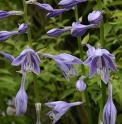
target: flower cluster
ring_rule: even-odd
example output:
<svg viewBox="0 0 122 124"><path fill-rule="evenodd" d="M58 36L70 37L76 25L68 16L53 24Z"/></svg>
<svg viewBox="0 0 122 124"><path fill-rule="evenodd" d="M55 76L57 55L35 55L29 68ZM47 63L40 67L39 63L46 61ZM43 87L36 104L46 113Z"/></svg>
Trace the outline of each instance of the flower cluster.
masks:
<svg viewBox="0 0 122 124"><path fill-rule="evenodd" d="M86 53L88 57L84 62L80 59L72 55L65 53L60 54L58 55L54 55L43 53L41 53L41 56L49 58L54 60L55 61L57 66L61 71L68 82L70 81L70 74L77 76L78 76L78 73L74 67L74 65L78 64L79 65L83 64L85 66L90 66L89 77L90 78L91 78L97 73L105 84L108 84L108 99L103 111L103 123L106 124L115 124L117 111L112 98L112 85L109 80L110 76L110 74L109 70L116 71L114 72L118 71L115 65L114 64L113 59L115 59L114 55L109 53L110 52L105 49L101 47L97 47L96 49L89 44L84 44L86 45L88 49ZM17 66L21 65L22 77L21 85L15 99L16 115L21 116L25 114L27 109L27 107L28 97L24 86L27 72L32 72L39 76L40 72L40 68L38 65L42 63L39 57L40 54L39 54L29 47L25 48L20 54L20 55L15 58L11 55L0 50L0 54L4 56L8 61L10 61L13 66ZM81 22L80 21L72 23L72 26L68 26L61 29L62 28L56 28L52 29L47 32L47 35L56 37L63 33L63 32L70 31L71 36L76 37L83 36L86 32L87 30L95 27L100 24L102 17L102 12L100 11L94 11L88 15L88 20L90 24L88 25L81 24ZM43 11L47 12L47 16L49 17L53 17L57 16L62 13L68 11L73 8L76 4L83 2L85 2L88 0L62 0L57 4L62 8L60 9L53 9L49 4L45 4L36 2L33 0L28 0L30 1L26 1L26 5L31 4L40 7ZM45 105L53 109L46 114L53 120L53 123L55 123L67 112L70 107L83 104L85 102L77 102L69 103L62 101L54 101L56 102L51 102L45 103ZM17 31L0 31L0 42L7 40L10 36L25 33L27 33L29 25L25 23L23 23L19 26ZM78 92L82 92L86 89L87 85L84 81L84 76L81 76L79 80L76 83L76 89ZM13 11L7 12L3 10L0 10L0 19L6 18L6 17L14 15L20 15L24 14L24 12L18 11ZM36 124L41 124L40 119L40 115L41 103L36 103L36 108L37 120Z"/></svg>

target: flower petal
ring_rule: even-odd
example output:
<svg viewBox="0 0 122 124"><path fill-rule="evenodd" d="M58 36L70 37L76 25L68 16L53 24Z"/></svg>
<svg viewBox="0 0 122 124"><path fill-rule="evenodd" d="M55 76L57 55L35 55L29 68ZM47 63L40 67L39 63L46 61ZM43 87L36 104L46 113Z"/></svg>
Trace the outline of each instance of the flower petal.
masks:
<svg viewBox="0 0 122 124"><path fill-rule="evenodd" d="M93 59L91 64L90 67L90 77L89 75L90 78L93 77L97 70L97 65L98 57L94 57L94 59Z"/></svg>

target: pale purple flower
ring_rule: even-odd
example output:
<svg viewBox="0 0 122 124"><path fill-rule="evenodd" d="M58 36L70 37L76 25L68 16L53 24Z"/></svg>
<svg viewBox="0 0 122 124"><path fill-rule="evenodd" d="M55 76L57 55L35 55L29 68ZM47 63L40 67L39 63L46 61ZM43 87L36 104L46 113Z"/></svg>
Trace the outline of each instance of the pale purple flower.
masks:
<svg viewBox="0 0 122 124"><path fill-rule="evenodd" d="M72 66L75 64L82 64L82 61L76 57L69 54L67 54L65 53L54 56L55 55L45 54L44 53L41 55L49 58L54 59L58 67L62 72L68 82L69 82L69 76L70 74L77 75L78 75L78 74L74 67Z"/></svg>
<svg viewBox="0 0 122 124"><path fill-rule="evenodd" d="M23 23L19 26L18 31L20 33L26 33L28 29L28 24Z"/></svg>
<svg viewBox="0 0 122 124"><path fill-rule="evenodd" d="M76 37L83 36L87 30L96 26L95 24L85 25L79 23L81 22L73 22L72 25L71 33L70 34L74 37Z"/></svg>
<svg viewBox="0 0 122 124"><path fill-rule="evenodd" d="M52 12L53 10L53 8L48 4L43 4L36 2L32 1L34 0L30 0L25 2L27 3L25 4L31 4L39 6L42 10L48 12Z"/></svg>
<svg viewBox="0 0 122 124"><path fill-rule="evenodd" d="M58 36L64 32L68 31L69 29L70 31L70 28L66 28L60 29L58 28L54 28L50 30L46 33L48 36L53 36L54 37Z"/></svg>
<svg viewBox="0 0 122 124"><path fill-rule="evenodd" d="M10 54L0 51L0 55L1 53L8 61L12 62L14 59L14 57Z"/></svg>
<svg viewBox="0 0 122 124"><path fill-rule="evenodd" d="M12 32L8 31L0 31L0 42L7 40L10 36L15 35L20 33L17 31L10 31Z"/></svg>
<svg viewBox="0 0 122 124"><path fill-rule="evenodd" d="M108 98L107 102L104 107L103 112L103 123L106 124L115 124L117 113L116 107L115 106L113 102L112 95L112 84L110 83L108 83Z"/></svg>
<svg viewBox="0 0 122 124"><path fill-rule="evenodd" d="M7 12L3 10L0 10L0 19L2 19L12 15L21 15L25 13L21 11L13 11Z"/></svg>
<svg viewBox="0 0 122 124"><path fill-rule="evenodd" d="M82 77L76 82L76 90L80 92L82 92L86 89L86 85L84 81L84 76L80 76Z"/></svg>
<svg viewBox="0 0 122 124"><path fill-rule="evenodd" d="M113 62L112 59L115 59L114 55L109 53L106 49L101 49L103 48L99 47L96 49L88 44L85 45L88 47L87 55L88 57L84 63L84 65L86 65L90 66L90 76L89 76L90 78L94 76L96 72L97 73L98 73L103 81L103 82L107 84L109 80L110 75L109 70L109 69L114 71L118 71Z"/></svg>
<svg viewBox="0 0 122 124"><path fill-rule="evenodd" d="M68 11L70 9L54 9L53 11L48 13L47 16L48 17L54 17L58 16L62 13Z"/></svg>
<svg viewBox="0 0 122 124"><path fill-rule="evenodd" d="M27 105L28 97L25 91L24 86L26 75L26 73L24 73L22 77L22 80L20 89L17 94L15 100L16 114L17 116L21 116L24 115L27 109Z"/></svg>
<svg viewBox="0 0 122 124"><path fill-rule="evenodd" d="M57 4L63 8L71 9L72 8L77 4L81 2L84 2L88 0L62 0Z"/></svg>
<svg viewBox="0 0 122 124"><path fill-rule="evenodd" d="M99 24L102 18L102 12L100 11L94 11L88 15L88 21L92 23L93 24Z"/></svg>
<svg viewBox="0 0 122 124"><path fill-rule="evenodd" d="M40 73L40 66L39 68L38 64L41 63L40 59L38 55L34 50L29 47L27 48L21 52L21 53L17 58L16 57L12 63L12 65L17 66L21 64L21 69L23 73L25 73L29 71L33 71L35 74L39 75Z"/></svg>
<svg viewBox="0 0 122 124"><path fill-rule="evenodd" d="M50 117L51 120L52 118L54 124L55 123L62 117L60 116L62 116L67 112L70 107L80 105L84 103L82 102L77 102L69 103L62 101L54 101L56 102L51 102L45 103L45 105L53 109L46 114Z"/></svg>
<svg viewBox="0 0 122 124"><path fill-rule="evenodd" d="M35 104L36 108L36 113L37 117L36 124L41 124L40 119L40 113L41 107L41 103L37 103Z"/></svg>

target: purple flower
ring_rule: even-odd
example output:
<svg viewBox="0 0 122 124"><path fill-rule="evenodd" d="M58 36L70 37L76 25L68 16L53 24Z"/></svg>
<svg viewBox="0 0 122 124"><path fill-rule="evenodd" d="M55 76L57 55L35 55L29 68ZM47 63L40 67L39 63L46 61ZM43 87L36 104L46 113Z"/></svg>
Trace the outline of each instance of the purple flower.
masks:
<svg viewBox="0 0 122 124"><path fill-rule="evenodd" d="M37 103L35 104L36 108L36 112L37 118L36 124L41 124L40 119L40 113L41 107L41 103Z"/></svg>
<svg viewBox="0 0 122 124"><path fill-rule="evenodd" d="M43 4L36 2L35 2L31 0L27 1L26 0L26 4L33 4L38 6L44 11L48 12L52 12L53 10L53 8L48 4Z"/></svg>
<svg viewBox="0 0 122 124"><path fill-rule="evenodd" d="M17 58L16 57L12 63L12 65L17 66L21 64L21 69L23 73L25 73L29 71L33 71L35 74L39 75L40 73L40 69L38 65L38 63L41 63L40 59L36 52L32 49L29 47L27 48L21 52L21 53Z"/></svg>
<svg viewBox="0 0 122 124"><path fill-rule="evenodd" d="M88 21L92 23L93 24L99 24L102 18L102 12L100 11L94 11L88 15Z"/></svg>
<svg viewBox="0 0 122 124"><path fill-rule="evenodd" d="M77 70L76 72L75 68L73 68L73 65L76 64L82 64L82 61L76 57L72 56L73 55L67 54L65 53L54 56L55 55L45 54L43 52L42 56L46 56L46 57L54 59L58 67L62 72L67 81L69 82L69 76L70 74L77 75L78 75Z"/></svg>
<svg viewBox="0 0 122 124"><path fill-rule="evenodd" d="M72 25L71 33L70 34L74 37L76 37L83 36L87 30L96 26L95 24L85 25L80 24L80 22L73 22Z"/></svg>
<svg viewBox="0 0 122 124"><path fill-rule="evenodd" d="M0 55L1 53L8 61L12 62L14 59L15 58L11 55L7 53L0 51Z"/></svg>
<svg viewBox="0 0 122 124"><path fill-rule="evenodd" d="M12 15L20 15L24 14L24 12L18 11L13 11L7 12L3 10L0 10L0 19L2 19Z"/></svg>
<svg viewBox="0 0 122 124"><path fill-rule="evenodd" d="M96 49L88 44L85 45L88 47L87 55L88 57L84 63L84 65L89 65L90 67L90 78L94 76L96 72L97 73L98 73L103 81L103 82L107 84L109 80L110 75L109 73L109 69L114 71L118 71L114 64L112 60L113 59L115 58L114 55L111 54L106 50L99 47Z"/></svg>
<svg viewBox="0 0 122 124"><path fill-rule="evenodd" d="M88 0L62 0L57 4L63 8L71 9L72 8L77 4L81 2L84 2Z"/></svg>
<svg viewBox="0 0 122 124"><path fill-rule="evenodd" d="M54 17L58 16L62 13L69 10L70 9L54 9L53 11L48 13L47 16L48 17Z"/></svg>
<svg viewBox="0 0 122 124"><path fill-rule="evenodd" d="M47 115L51 118L49 119L52 119L54 124L55 123L62 117L60 116L62 116L67 112L70 107L83 104L83 102L79 102L69 103L62 101L54 101L56 102L51 102L45 103L45 105L53 109L46 114Z"/></svg>
<svg viewBox="0 0 122 124"><path fill-rule="evenodd" d="M112 84L110 83L108 83L108 99L106 105L104 106L103 113L103 123L106 124L115 124L117 113L116 107L115 106L113 102L112 95Z"/></svg>
<svg viewBox="0 0 122 124"><path fill-rule="evenodd" d="M50 30L46 33L48 36L53 36L54 37L58 36L64 32L68 31L69 29L70 31L70 28L66 28L60 29L58 28L54 28Z"/></svg>
<svg viewBox="0 0 122 124"><path fill-rule="evenodd" d="M20 33L26 33L28 29L28 24L23 23L19 26L18 31Z"/></svg>
<svg viewBox="0 0 122 124"><path fill-rule="evenodd" d="M15 100L16 114L17 116L21 116L24 115L27 109L27 104L28 98L24 88L25 79L26 77L26 72L24 75L23 73L21 85L20 89L17 94Z"/></svg>
<svg viewBox="0 0 122 124"><path fill-rule="evenodd" d="M83 92L86 88L86 84L84 82L84 76L82 76L76 83L76 90L80 92Z"/></svg>
<svg viewBox="0 0 122 124"><path fill-rule="evenodd" d="M19 34L18 31L10 31L12 32L8 31L0 31L0 42L7 40L10 36L17 34Z"/></svg>

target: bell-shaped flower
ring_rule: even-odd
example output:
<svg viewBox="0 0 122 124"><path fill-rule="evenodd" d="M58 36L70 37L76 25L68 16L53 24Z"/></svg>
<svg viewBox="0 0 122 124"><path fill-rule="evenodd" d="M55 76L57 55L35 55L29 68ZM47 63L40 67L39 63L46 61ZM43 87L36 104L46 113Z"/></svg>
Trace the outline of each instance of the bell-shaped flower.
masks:
<svg viewBox="0 0 122 124"><path fill-rule="evenodd" d="M21 15L25 13L21 11L13 11L7 12L3 10L0 10L0 19L2 19L12 15Z"/></svg>
<svg viewBox="0 0 122 124"><path fill-rule="evenodd" d="M18 31L20 33L26 33L28 29L28 24L23 23L19 26Z"/></svg>
<svg viewBox="0 0 122 124"><path fill-rule="evenodd" d="M72 8L77 4L83 2L88 1L86 0L62 0L57 4L63 8L71 9Z"/></svg>
<svg viewBox="0 0 122 124"><path fill-rule="evenodd" d="M51 102L45 103L45 105L53 109L46 114L50 117L51 120L52 118L54 124L55 123L62 117L60 116L62 116L67 112L70 107L80 105L84 103L82 102L77 102L69 103L62 101L54 101L56 102Z"/></svg>
<svg viewBox="0 0 122 124"><path fill-rule="evenodd" d="M41 124L40 119L40 115L41 107L41 103L37 103L35 104L36 108L36 113L37 117L36 124Z"/></svg>
<svg viewBox="0 0 122 124"><path fill-rule="evenodd" d="M78 92L82 92L86 89L86 85L84 81L84 76L80 76L82 77L76 82L76 89Z"/></svg>
<svg viewBox="0 0 122 124"><path fill-rule="evenodd" d="M75 68L73 68L73 65L76 64L82 64L82 61L76 57L69 54L67 54L65 53L54 56L55 55L45 54L44 53L41 55L49 58L54 59L58 67L62 72L67 81L69 82L69 76L70 74L77 75L78 75L77 70L76 72Z"/></svg>
<svg viewBox="0 0 122 124"><path fill-rule="evenodd" d="M43 4L36 2L32 0L28 0L30 1L26 1L26 4L31 4L36 5L42 9L43 11L48 12L52 12L53 10L53 8L48 4Z"/></svg>
<svg viewBox="0 0 122 124"><path fill-rule="evenodd" d="M53 11L48 13L47 16L48 17L54 17L58 16L62 13L68 11L70 9L54 9Z"/></svg>
<svg viewBox="0 0 122 124"><path fill-rule="evenodd" d="M93 24L99 24L102 18L102 12L100 11L94 11L88 15L88 21Z"/></svg>
<svg viewBox="0 0 122 124"><path fill-rule="evenodd" d="M83 36L87 30L96 26L95 24L85 25L79 23L81 22L73 22L72 25L71 33L70 34L74 37L76 37Z"/></svg>
<svg viewBox="0 0 122 124"><path fill-rule="evenodd" d="M25 73L29 71L33 71L35 74L39 75L40 73L40 66L39 68L38 63L41 63L40 59L38 55L34 50L29 47L27 48L21 52L21 53L17 58L16 57L12 63L12 65L17 66L21 64L21 69L23 73Z"/></svg>
<svg viewBox="0 0 122 124"><path fill-rule="evenodd" d="M50 30L46 33L48 36L53 36L54 37L58 36L64 32L68 31L69 29L70 31L70 28L66 28L60 29L58 28L54 28Z"/></svg>
<svg viewBox="0 0 122 124"><path fill-rule="evenodd" d="M27 109L27 104L28 98L24 88L25 79L26 77L26 73L24 73L22 77L22 80L20 89L17 94L15 100L16 114L17 116L21 116L24 115Z"/></svg>
<svg viewBox="0 0 122 124"><path fill-rule="evenodd" d="M104 107L103 112L103 123L106 124L115 124L117 113L116 107L115 106L113 102L112 95L112 84L110 83L108 83L108 98L107 102Z"/></svg>
<svg viewBox="0 0 122 124"><path fill-rule="evenodd" d="M0 31L0 42L7 40L10 36L15 35L20 33L17 31L10 31L12 32L8 31Z"/></svg>
<svg viewBox="0 0 122 124"><path fill-rule="evenodd" d="M114 55L110 54L106 49L101 49L103 48L99 47L96 49L88 44L85 45L89 48L88 49L87 53L88 57L84 63L84 65L86 65L90 66L90 76L89 76L90 78L94 76L96 72L97 73L98 73L103 81L103 82L107 84L109 80L110 76L109 71L109 69L114 71L118 71L114 64L112 60L113 59L115 58Z"/></svg>
<svg viewBox="0 0 122 124"><path fill-rule="evenodd" d="M4 56L8 61L12 62L14 59L14 57L10 54L0 51L0 54Z"/></svg>

